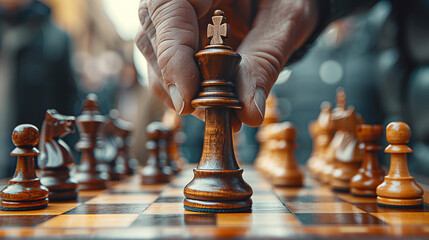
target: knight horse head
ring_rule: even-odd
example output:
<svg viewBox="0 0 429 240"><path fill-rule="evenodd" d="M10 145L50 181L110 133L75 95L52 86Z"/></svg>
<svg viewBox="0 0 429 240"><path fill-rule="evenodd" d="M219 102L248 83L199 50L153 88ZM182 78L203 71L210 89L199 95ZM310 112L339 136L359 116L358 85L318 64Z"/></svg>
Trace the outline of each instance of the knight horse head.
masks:
<svg viewBox="0 0 429 240"><path fill-rule="evenodd" d="M63 165L67 165L74 162L70 149L66 143L60 138L62 138L67 135L74 132L75 121L75 117L71 116L67 116L60 114L54 109L49 109L46 113L45 119L42 126L40 139L39 144L39 148L41 152L39 158L39 165L41 168L48 167L57 167Z"/></svg>

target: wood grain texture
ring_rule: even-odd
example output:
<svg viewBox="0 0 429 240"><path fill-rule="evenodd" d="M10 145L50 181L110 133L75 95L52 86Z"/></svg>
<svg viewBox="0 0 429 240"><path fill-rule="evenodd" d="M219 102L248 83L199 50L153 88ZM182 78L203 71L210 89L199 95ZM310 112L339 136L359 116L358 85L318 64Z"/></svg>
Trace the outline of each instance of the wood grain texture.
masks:
<svg viewBox="0 0 429 240"><path fill-rule="evenodd" d="M16 148L11 152L11 156L17 156L17 161L16 170L13 178L9 180L8 184L1 192L1 209L5 211L17 211L39 209L47 208L49 191L46 187L42 185L36 175L35 168L34 156L39 155L39 151L35 148L39 140L39 131L35 126L28 124L23 124L16 127L13 131L12 136L12 140Z"/></svg>
<svg viewBox="0 0 429 240"><path fill-rule="evenodd" d="M234 94L234 81L236 68L241 59L240 55L227 46L223 40L229 35L223 30L215 29L226 27L222 10L216 10L213 19L214 26L208 27L208 34L213 36L211 45L206 46L204 50L199 51L195 56L199 64L203 80L201 84L201 90L197 98L192 101L192 106L198 108L205 108L205 130L203 152L199 163L194 172L194 178L184 189L185 198L184 203L185 209L198 212L238 212L249 211L252 205L252 189L242 178L243 170L239 167L235 157L232 135L231 122L232 109L241 107L241 103Z"/></svg>
<svg viewBox="0 0 429 240"><path fill-rule="evenodd" d="M377 202L379 205L395 207L412 207L421 206L423 203L423 189L419 186L411 175L409 171L407 160L407 153L411 153L413 150L406 145L409 141L411 136L411 131L408 125L403 122L391 122L386 128L386 137L390 145L386 147L385 152L391 154L391 161L389 173L384 179L383 183L378 186L376 190L377 196Z"/></svg>

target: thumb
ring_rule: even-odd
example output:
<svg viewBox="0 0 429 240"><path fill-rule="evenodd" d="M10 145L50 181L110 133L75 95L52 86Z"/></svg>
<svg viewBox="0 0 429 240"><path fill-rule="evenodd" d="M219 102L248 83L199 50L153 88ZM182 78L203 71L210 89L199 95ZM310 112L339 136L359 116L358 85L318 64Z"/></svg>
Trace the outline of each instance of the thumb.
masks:
<svg viewBox="0 0 429 240"><path fill-rule="evenodd" d="M191 101L197 92L199 85L199 72L196 64L194 60L194 55L198 47L199 35L196 9L200 12L208 11L213 1L190 2L183 0L163 0L155 1L148 1L148 11L154 26L156 34L156 39L154 49L157 56L158 64L167 93L169 93L176 111L180 114L188 114L194 111L191 105Z"/></svg>
<svg viewBox="0 0 429 240"><path fill-rule="evenodd" d="M244 104L243 108L237 111L237 117L245 124L251 126L257 126L261 124L263 120L265 112L265 102L268 95L280 72L286 63L291 54L303 44L314 28L316 20L314 4L312 0L285 0L279 1L261 0L258 7L258 12L251 30L237 50L243 58L237 71L237 92L240 99Z"/></svg>

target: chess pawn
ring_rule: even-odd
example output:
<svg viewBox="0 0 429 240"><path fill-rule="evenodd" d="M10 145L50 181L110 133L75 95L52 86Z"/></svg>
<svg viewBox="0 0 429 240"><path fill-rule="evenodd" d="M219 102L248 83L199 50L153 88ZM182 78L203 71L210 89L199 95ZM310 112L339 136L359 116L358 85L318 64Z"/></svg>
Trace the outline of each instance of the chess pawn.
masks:
<svg viewBox="0 0 429 240"><path fill-rule="evenodd" d="M179 172L184 169L187 161L182 155L180 149L180 145L183 141L186 135L181 131L182 119L176 112L174 109L168 108L163 115L162 120L163 125L171 131L169 140L167 144L167 150L168 154L174 162L177 167Z"/></svg>
<svg viewBox="0 0 429 240"><path fill-rule="evenodd" d="M54 109L47 110L45 119L42 125L41 134L39 144L40 154L38 158L38 165L40 169L41 176L40 180L43 185L49 188L49 200L52 201L76 200L78 195L77 188L78 187L77 183L70 179L70 168L74 163L74 158L69 146L61 139L65 136L74 132L75 121L75 117L71 116L65 116L60 114Z"/></svg>
<svg viewBox="0 0 429 240"><path fill-rule="evenodd" d="M252 204L251 196L253 192L251 188L242 178L243 169L238 166L235 156L232 139L231 118L234 109L240 109L242 105L233 92L235 70L242 57L226 45L223 38L228 36L229 30L222 11L216 10L212 18L213 24L208 26L207 33L211 40L209 45L195 55L197 59L204 79L201 83L201 91L196 99L192 100L192 107L205 109L205 128L203 152L199 164L194 170L194 179L185 186L184 193L185 197L184 206L185 210L200 212L241 212L250 211Z"/></svg>
<svg viewBox="0 0 429 240"><path fill-rule="evenodd" d="M270 160L267 140L264 133L264 128L269 125L278 122L280 114L277 107L277 99L274 93L270 93L266 101L265 116L262 124L258 130L258 132L256 136L257 140L260 144L258 153L255 159L254 164L255 168L263 173L269 170L265 167L269 164Z"/></svg>
<svg viewBox="0 0 429 240"><path fill-rule="evenodd" d="M101 190L107 188L107 180L101 177L101 173L97 168L98 163L96 159L94 150L101 147L102 141L99 135L99 132L106 120L104 116L100 115L98 104L98 97L94 94L89 94L84 103L82 109L83 109L82 113L76 120L78 129L80 133L80 139L76 145L76 149L82 152L81 157L81 162L75 177L78 182L78 188L81 190Z"/></svg>
<svg viewBox="0 0 429 240"><path fill-rule="evenodd" d="M160 148L159 144L164 126L159 122L153 122L147 126L147 134L148 140L146 146L149 152L149 156L147 161L145 165L141 171L142 183L145 184L153 184L166 183L170 181L171 172L170 168L166 167L163 159L160 158L164 157L158 153L160 153Z"/></svg>
<svg viewBox="0 0 429 240"><path fill-rule="evenodd" d="M132 124L119 119L116 120L120 123L119 126L120 130L117 135L117 144L118 148L117 167L118 171L123 175L133 175L138 164L136 159L131 157L130 154L131 136L133 129Z"/></svg>
<svg viewBox="0 0 429 240"><path fill-rule="evenodd" d="M175 150L175 148L173 151L174 145L174 136L175 132L171 129L166 128L165 131L166 150L167 162L168 166L171 168L172 172L174 175L178 174L181 170L178 164L178 161L174 158Z"/></svg>
<svg viewBox="0 0 429 240"><path fill-rule="evenodd" d="M379 166L376 152L382 148L375 142L380 138L382 134L383 130L381 125L365 125L358 125L357 130L357 135L360 141L361 142L359 146L363 153L363 159L362 164L357 174L352 177L350 184L350 190L351 194L358 196L369 197L376 197L376 190L377 186L383 182L384 176L384 172Z"/></svg>
<svg viewBox="0 0 429 240"><path fill-rule="evenodd" d="M13 131L12 140L16 148L11 152L11 156L17 156L17 164L15 174L8 184L1 192L1 209L7 211L14 211L42 209L47 207L48 203L49 190L41 184L39 178L37 178L35 170L34 156L39 155L39 151L35 148L39 140L39 134L38 130L35 126L28 124L23 124L16 127Z"/></svg>
<svg viewBox="0 0 429 240"><path fill-rule="evenodd" d="M277 124L277 132L279 137L277 143L277 154L279 155L276 159L280 160L277 164L276 169L273 169L273 172L271 176L271 181L273 185L278 186L294 187L303 185L303 175L296 161L294 152L297 147L295 142L297 135L297 131L295 127L291 122L287 122Z"/></svg>
<svg viewBox="0 0 429 240"><path fill-rule="evenodd" d="M321 111L317 120L309 125L309 132L312 137L313 141L313 149L312 153L310 157L307 161L306 165L312 176L316 178L320 178L322 168L326 161L325 155L330 142L331 142L333 135L331 119L331 113L332 109L330 103L325 101L321 105Z"/></svg>
<svg viewBox="0 0 429 240"><path fill-rule="evenodd" d="M390 207L418 207L423 205L423 189L418 185L410 174L407 162L407 153L414 152L406 144L410 141L411 133L409 126L403 122L391 122L386 129L386 137L390 145L386 147L385 152L391 154L391 161L389 173L385 177L383 182L376 189L378 205Z"/></svg>

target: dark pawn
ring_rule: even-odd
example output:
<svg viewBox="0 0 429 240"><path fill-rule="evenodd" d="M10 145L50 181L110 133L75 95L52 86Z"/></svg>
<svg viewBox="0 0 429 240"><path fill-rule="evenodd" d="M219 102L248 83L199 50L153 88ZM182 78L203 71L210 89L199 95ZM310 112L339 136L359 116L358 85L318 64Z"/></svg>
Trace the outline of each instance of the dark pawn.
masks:
<svg viewBox="0 0 429 240"><path fill-rule="evenodd" d="M103 178L106 178L111 181L119 181L121 178L121 173L116 169L118 153L117 139L117 135L120 130L115 123L115 119L117 118L117 110L112 110L107 118L106 123L102 126L100 130L100 134L103 140L103 144L101 148L95 148L95 156L98 162L98 170L102 171Z"/></svg>
<svg viewBox="0 0 429 240"><path fill-rule="evenodd" d="M234 94L235 70L241 59L240 55L227 46L224 40L229 35L229 26L224 22L225 18L222 11L216 10L212 18L213 24L209 24L207 31L208 36L211 40L209 45L195 55L198 62L204 80L201 83L201 89L197 98L192 100L192 107L205 109L205 128L203 152L199 164L194 170L194 179L184 188L184 208L189 211L204 212L245 212L250 211L252 204L252 188L242 178L243 169L238 166L235 156L232 138L231 117L235 109L242 109L242 104Z"/></svg>
<svg viewBox="0 0 429 240"><path fill-rule="evenodd" d="M380 125L370 125L364 124L362 125L358 125L357 130L357 135L361 143L360 143L359 147L363 152L363 160L362 165L358 171L358 173L351 178L350 189L351 194L358 196L367 197L377 197L376 190L377 186L381 184L383 181L385 173L380 167L378 163L377 152L382 148L376 142L381 136L383 132L383 127Z"/></svg>
<svg viewBox="0 0 429 240"><path fill-rule="evenodd" d="M165 155L167 159L167 165L170 167L173 174L176 175L180 172L180 167L179 169L178 163L172 154L173 153L171 149L175 146L172 146L175 144L174 140L174 136L175 132L171 129L166 128L163 132L163 137L165 140Z"/></svg>
<svg viewBox="0 0 429 240"><path fill-rule="evenodd" d="M119 118L119 113L116 111L109 115L114 119L115 124L118 129L116 134L117 157L116 164L116 168L118 172L122 175L132 175L134 172L137 165L137 160L131 157L130 154L131 136L133 129L133 127L131 123L123 120Z"/></svg>
<svg viewBox="0 0 429 240"><path fill-rule="evenodd" d="M36 176L34 160L34 156L39 155L39 151L35 147L39 140L39 134L38 130L35 126L28 124L23 124L16 127L13 131L12 140L16 148L11 152L11 156L16 156L18 157L16 170L14 175L5 188L1 192L1 206L2 210L9 211L31 210L47 208L48 202L49 190L39 182L41 181Z"/></svg>
<svg viewBox="0 0 429 240"><path fill-rule="evenodd" d="M38 165L41 170L41 178L40 180L43 185L49 188L49 201L57 201L76 200L78 195L76 183L70 179L70 171L69 167L75 163L72 153L68 145L61 139L67 135L74 132L75 121L75 117L71 116L66 116L59 114L55 109L47 110L46 116L42 126L41 135L39 143L40 154L38 158Z"/></svg>
<svg viewBox="0 0 429 240"><path fill-rule="evenodd" d="M93 149L101 147L102 141L98 133L105 121L105 116L100 115L97 101L98 97L94 94L89 94L86 99L82 107L83 111L81 115L76 119L78 129L80 133L80 140L76 145L76 149L82 152L80 164L76 177L78 184L78 188L81 190L101 190L107 188L107 180L102 178L98 169L97 171L97 162Z"/></svg>
<svg viewBox="0 0 429 240"><path fill-rule="evenodd" d="M142 180L142 184L152 184L165 183L169 182L171 174L171 170L166 164L165 160L166 160L165 156L160 149L162 144L163 140L161 140L164 130L164 126L159 122L153 122L147 126L147 132L148 140L146 146L149 151L149 157L146 163L141 172Z"/></svg>

